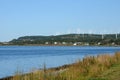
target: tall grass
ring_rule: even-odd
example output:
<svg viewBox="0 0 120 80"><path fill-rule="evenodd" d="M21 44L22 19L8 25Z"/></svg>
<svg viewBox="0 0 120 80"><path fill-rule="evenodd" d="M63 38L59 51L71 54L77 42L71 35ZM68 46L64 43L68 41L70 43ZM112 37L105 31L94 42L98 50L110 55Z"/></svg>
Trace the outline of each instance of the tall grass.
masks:
<svg viewBox="0 0 120 80"><path fill-rule="evenodd" d="M104 72L104 71L109 69L109 68L115 64L119 64L120 62L120 52L118 52L113 55L105 54L103 55L99 55L95 57L96 56L90 56L86 57L82 60L80 60L76 62L68 67L63 67L58 70L50 69L46 69L44 65L44 69L42 70L35 71L33 72L28 74L24 74L18 73L10 79L8 80L93 80L93 78L100 77L100 74ZM97 79L100 80L106 80L104 79Z"/></svg>

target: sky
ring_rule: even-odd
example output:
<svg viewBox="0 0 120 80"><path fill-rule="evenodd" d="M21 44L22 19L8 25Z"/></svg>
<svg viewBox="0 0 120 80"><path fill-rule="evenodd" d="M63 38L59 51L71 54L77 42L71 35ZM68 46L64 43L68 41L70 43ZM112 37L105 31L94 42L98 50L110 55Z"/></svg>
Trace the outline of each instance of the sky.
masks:
<svg viewBox="0 0 120 80"><path fill-rule="evenodd" d="M9 41L13 39L15 39L22 36L26 36L43 35L55 35L73 33L95 33L99 34L110 33L119 33L120 31L120 0L0 0L0 41Z"/></svg>

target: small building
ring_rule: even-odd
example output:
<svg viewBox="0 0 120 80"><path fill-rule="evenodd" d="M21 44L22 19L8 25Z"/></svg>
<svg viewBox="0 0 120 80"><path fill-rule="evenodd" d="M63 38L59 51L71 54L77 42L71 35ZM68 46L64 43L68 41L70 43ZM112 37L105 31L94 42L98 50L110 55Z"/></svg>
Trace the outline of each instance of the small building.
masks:
<svg viewBox="0 0 120 80"><path fill-rule="evenodd" d="M65 43L67 42L62 42L63 45L67 44Z"/></svg>
<svg viewBox="0 0 120 80"><path fill-rule="evenodd" d="M112 41L112 45L115 45L114 41L113 43Z"/></svg>
<svg viewBox="0 0 120 80"><path fill-rule="evenodd" d="M58 42L54 42L55 45L59 43Z"/></svg>
<svg viewBox="0 0 120 80"><path fill-rule="evenodd" d="M89 46L89 43L85 43L84 45Z"/></svg>
<svg viewBox="0 0 120 80"><path fill-rule="evenodd" d="M78 44L76 43L72 44L75 46Z"/></svg>
<svg viewBox="0 0 120 80"><path fill-rule="evenodd" d="M97 45L101 45L101 42L98 42Z"/></svg>
<svg viewBox="0 0 120 80"><path fill-rule="evenodd" d="M82 42L76 42L72 45L82 45Z"/></svg>
<svg viewBox="0 0 120 80"><path fill-rule="evenodd" d="M48 43L50 42L45 42L46 45L50 44Z"/></svg>

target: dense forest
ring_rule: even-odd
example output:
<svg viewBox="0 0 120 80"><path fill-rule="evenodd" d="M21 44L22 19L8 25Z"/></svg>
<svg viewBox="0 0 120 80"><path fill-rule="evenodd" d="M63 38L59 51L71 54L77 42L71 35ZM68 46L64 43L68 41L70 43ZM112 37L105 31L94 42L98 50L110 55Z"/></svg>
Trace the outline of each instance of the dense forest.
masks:
<svg viewBox="0 0 120 80"><path fill-rule="evenodd" d="M92 45L120 45L120 34L103 34L105 35L99 34L66 34L62 35L58 35L44 36L27 36L19 37L18 39L14 39L9 42L10 44L15 45L23 45L32 44L51 45L55 45L53 44L58 45L74 45L72 44L76 43L76 45L83 45L87 44Z"/></svg>

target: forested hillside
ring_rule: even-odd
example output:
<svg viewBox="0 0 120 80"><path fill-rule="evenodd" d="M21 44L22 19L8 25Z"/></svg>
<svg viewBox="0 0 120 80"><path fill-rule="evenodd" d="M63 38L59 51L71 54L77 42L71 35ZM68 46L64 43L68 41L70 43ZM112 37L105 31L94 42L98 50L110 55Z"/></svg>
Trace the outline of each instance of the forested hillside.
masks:
<svg viewBox="0 0 120 80"><path fill-rule="evenodd" d="M105 35L97 34L67 34L63 35L57 35L53 36L55 35L49 36L27 36L19 37L18 39L14 39L11 41L9 42L12 44L16 44L20 45L27 44L44 44L49 45L53 44L60 45L71 45L75 43L77 44L75 45L83 45L87 44L92 45L108 45L106 44L115 45L120 45L120 34L103 34Z"/></svg>

